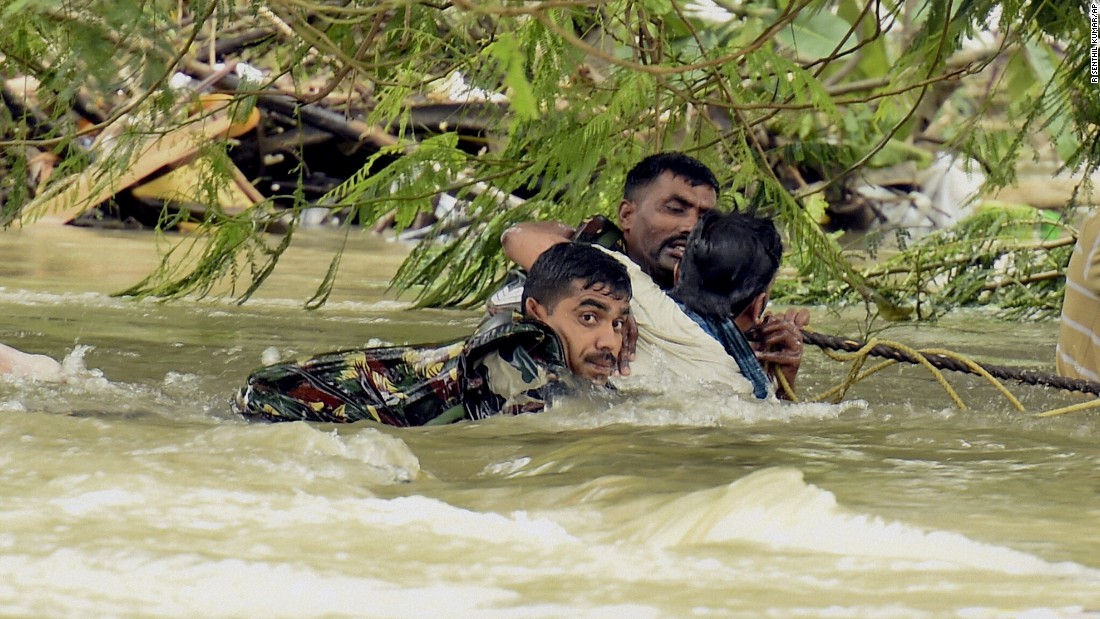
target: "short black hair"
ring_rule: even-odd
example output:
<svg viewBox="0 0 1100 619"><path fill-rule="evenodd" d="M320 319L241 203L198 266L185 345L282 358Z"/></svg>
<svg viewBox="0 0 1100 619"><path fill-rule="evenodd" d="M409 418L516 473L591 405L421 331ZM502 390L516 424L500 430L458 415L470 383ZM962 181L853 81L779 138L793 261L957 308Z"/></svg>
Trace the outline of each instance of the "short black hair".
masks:
<svg viewBox="0 0 1100 619"><path fill-rule="evenodd" d="M670 151L660 153L646 157L633 167L627 174L623 191L624 198L631 201L636 201L636 192L653 182L665 172L670 172L675 176L685 178L691 186L707 185L715 191L716 195L720 192L717 179L711 170L700 161L681 152Z"/></svg>
<svg viewBox="0 0 1100 619"><path fill-rule="evenodd" d="M684 255L679 267L679 278L670 295L689 309L701 315L720 317L736 317L761 293L767 290L778 270L782 254L782 243L774 222L769 218L735 212L724 214L711 211L703 215L689 236Z"/></svg>
<svg viewBox="0 0 1100 619"><path fill-rule="evenodd" d="M621 295L628 300L632 295L632 291L629 276L624 265L605 252L593 246L574 242L566 242L553 245L539 256L528 271L522 295L522 307L526 308L526 300L532 297L551 312L556 304L571 292L574 281L580 280L583 290L601 284L607 286L613 295Z"/></svg>

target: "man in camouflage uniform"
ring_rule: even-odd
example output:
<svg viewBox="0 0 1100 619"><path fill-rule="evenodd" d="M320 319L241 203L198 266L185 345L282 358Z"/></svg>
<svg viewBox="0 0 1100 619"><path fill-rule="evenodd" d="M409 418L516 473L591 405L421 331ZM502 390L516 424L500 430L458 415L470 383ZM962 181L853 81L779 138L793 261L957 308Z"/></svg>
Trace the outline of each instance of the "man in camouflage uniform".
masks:
<svg viewBox="0 0 1100 619"><path fill-rule="evenodd" d="M275 364L254 371L234 401L234 408L249 420L351 422L366 419L394 426L434 425L498 415L541 411L556 394L582 388L606 388L621 348L623 324L630 311L631 283L623 266L594 247L565 242L542 255L529 272L522 297L523 314L503 314L485 323L467 340L432 346L397 346L326 353L301 361Z"/></svg>

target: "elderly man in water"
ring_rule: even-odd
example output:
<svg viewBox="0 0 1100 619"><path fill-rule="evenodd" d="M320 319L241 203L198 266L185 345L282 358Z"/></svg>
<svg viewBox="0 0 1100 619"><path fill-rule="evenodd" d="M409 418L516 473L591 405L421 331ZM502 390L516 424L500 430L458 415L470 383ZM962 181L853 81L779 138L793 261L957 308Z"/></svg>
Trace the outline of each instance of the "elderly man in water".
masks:
<svg viewBox="0 0 1100 619"><path fill-rule="evenodd" d="M596 247L565 242L542 255L531 267L523 295L523 316L500 314L467 340L442 345L385 347L328 353L299 362L278 364L256 370L235 399L235 409L246 418L270 421L304 420L334 422L352 422L365 419L396 426L436 425L455 421L544 410L554 396L579 390L605 388L617 364L623 338L623 326L630 312L631 282L623 266Z"/></svg>

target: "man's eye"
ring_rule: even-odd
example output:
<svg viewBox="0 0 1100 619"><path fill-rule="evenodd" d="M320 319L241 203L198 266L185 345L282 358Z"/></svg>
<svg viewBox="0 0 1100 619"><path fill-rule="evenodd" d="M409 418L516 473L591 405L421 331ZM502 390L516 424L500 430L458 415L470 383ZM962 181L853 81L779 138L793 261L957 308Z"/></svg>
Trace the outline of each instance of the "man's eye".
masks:
<svg viewBox="0 0 1100 619"><path fill-rule="evenodd" d="M580 316L580 320L585 323L594 324L598 319L595 313L585 313Z"/></svg>
<svg viewBox="0 0 1100 619"><path fill-rule="evenodd" d="M678 201L674 201L665 204L665 209L673 213L680 213L685 211L687 207L682 203Z"/></svg>
<svg viewBox="0 0 1100 619"><path fill-rule="evenodd" d="M616 332L617 331L621 330L625 324L625 320L621 319L616 319L618 320L613 321L613 328Z"/></svg>

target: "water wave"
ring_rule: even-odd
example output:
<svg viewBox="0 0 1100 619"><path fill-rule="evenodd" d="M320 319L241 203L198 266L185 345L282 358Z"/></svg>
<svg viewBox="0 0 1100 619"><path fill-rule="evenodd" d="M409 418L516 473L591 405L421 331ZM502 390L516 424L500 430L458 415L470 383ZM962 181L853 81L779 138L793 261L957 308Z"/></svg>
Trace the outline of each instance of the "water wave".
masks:
<svg viewBox="0 0 1100 619"><path fill-rule="evenodd" d="M1085 574L1091 571L1074 563L1053 563L1017 550L972 540L960 534L946 531L928 531L912 525L854 512L841 507L832 493L805 482L800 471L788 468L770 468L755 472L730 484L675 497L660 504L651 498L620 508L632 514L614 534L667 547L713 543L748 542L786 551L805 551L889 560L890 569L939 570L963 567L999 571L1012 574Z"/></svg>
<svg viewBox="0 0 1100 619"><path fill-rule="evenodd" d="M544 413L524 418L518 423L546 430L590 429L619 424L646 427L675 426L708 427L741 426L754 423L833 419L849 411L867 409L867 402L860 400L851 400L839 404L819 403L794 403L779 401L761 401L733 396L718 396L714 392L683 390L677 393L651 394L617 394L607 397L580 397L565 399Z"/></svg>
<svg viewBox="0 0 1100 619"><path fill-rule="evenodd" d="M305 423L280 423L282 424L227 425L217 426L200 434L188 448L198 448L211 454L223 453L230 450L243 456L238 459L261 475L267 473L284 484L300 486L312 479L325 478L369 486L411 482L424 476L418 458L402 439L373 428L357 427L352 432L344 433ZM355 474L353 479L348 473L353 467Z"/></svg>
<svg viewBox="0 0 1100 619"><path fill-rule="evenodd" d="M26 307L72 306L85 308L92 307L99 307L120 308L132 303L128 301L105 294L96 292L71 292L59 293L18 289L11 289L0 287L0 303Z"/></svg>

